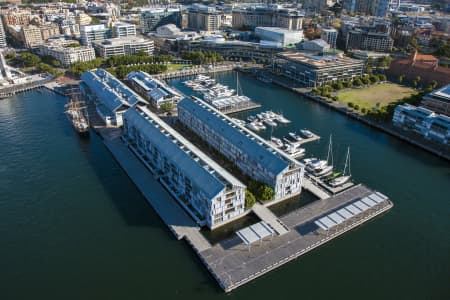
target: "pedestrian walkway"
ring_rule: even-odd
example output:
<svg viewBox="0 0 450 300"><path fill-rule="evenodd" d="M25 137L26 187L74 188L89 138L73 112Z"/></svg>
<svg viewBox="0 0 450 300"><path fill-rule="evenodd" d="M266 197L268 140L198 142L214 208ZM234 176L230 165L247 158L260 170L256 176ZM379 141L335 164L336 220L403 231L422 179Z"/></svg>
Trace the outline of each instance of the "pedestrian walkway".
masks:
<svg viewBox="0 0 450 300"><path fill-rule="evenodd" d="M255 214L263 221L270 225L280 236L289 232L289 230L286 225L285 225L279 220L277 216L272 213L269 209L262 205L258 203L256 203L253 207L252 209Z"/></svg>
<svg viewBox="0 0 450 300"><path fill-rule="evenodd" d="M104 143L119 163L157 213L175 235L177 239L185 238L193 247L196 251L200 252L210 248L210 243L205 239L196 223L191 219L172 197L153 176L131 151L125 145L119 138L112 140L105 140Z"/></svg>
<svg viewBox="0 0 450 300"><path fill-rule="evenodd" d="M304 177L302 186L307 190L322 200L329 198L330 196L329 194L319 187L315 185L314 184L311 180L306 177Z"/></svg>

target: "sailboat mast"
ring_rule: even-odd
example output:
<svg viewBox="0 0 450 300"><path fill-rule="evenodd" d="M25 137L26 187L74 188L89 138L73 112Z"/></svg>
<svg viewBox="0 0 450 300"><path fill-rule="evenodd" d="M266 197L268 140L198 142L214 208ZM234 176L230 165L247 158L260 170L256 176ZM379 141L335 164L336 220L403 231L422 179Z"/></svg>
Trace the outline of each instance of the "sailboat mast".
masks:
<svg viewBox="0 0 450 300"><path fill-rule="evenodd" d="M346 174L347 166L349 169L350 172L350 164L349 166L350 160L350 147L348 147L348 148L345 164L343 174L344 175Z"/></svg>

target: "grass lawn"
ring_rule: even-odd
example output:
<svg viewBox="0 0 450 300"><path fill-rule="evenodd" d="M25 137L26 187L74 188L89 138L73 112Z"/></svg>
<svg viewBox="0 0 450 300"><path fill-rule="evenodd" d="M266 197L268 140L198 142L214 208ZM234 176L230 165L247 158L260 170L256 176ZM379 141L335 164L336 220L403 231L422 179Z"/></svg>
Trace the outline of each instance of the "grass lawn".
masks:
<svg viewBox="0 0 450 300"><path fill-rule="evenodd" d="M167 64L168 68L167 72L171 72L180 70L184 67L190 68L191 66L192 65L180 64Z"/></svg>
<svg viewBox="0 0 450 300"><path fill-rule="evenodd" d="M384 83L375 85L365 88L358 89L354 89L346 91L338 92L338 100L341 102L347 103L351 102L356 105L359 105L360 108L370 109L377 106L378 102L380 107L386 106L391 103L416 93L414 89L396 84L392 83Z"/></svg>

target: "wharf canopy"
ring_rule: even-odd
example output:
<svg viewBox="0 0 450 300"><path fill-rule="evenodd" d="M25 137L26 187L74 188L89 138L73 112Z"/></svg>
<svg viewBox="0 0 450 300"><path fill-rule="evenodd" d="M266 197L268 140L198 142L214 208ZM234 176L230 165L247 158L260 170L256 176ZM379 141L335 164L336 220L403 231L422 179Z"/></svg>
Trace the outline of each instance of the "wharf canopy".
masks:
<svg viewBox="0 0 450 300"><path fill-rule="evenodd" d="M124 132L123 139L143 163L157 176L160 182L185 209L200 226L205 225L212 229L238 217L244 213L245 207L245 185L230 174L153 113L144 107L135 107L127 110L124 114Z"/></svg>
<svg viewBox="0 0 450 300"><path fill-rule="evenodd" d="M108 127L120 127L123 123L122 115L128 108L141 105L148 105L148 102L141 97L116 78L106 71L102 69L96 69L96 70L84 72L81 77L83 84L81 87L84 94L93 99L96 105L96 109L99 115Z"/></svg>
<svg viewBox="0 0 450 300"><path fill-rule="evenodd" d="M163 104L167 103L176 104L182 98L180 94L162 82L147 73L142 71L136 72L130 72L127 76L128 81L130 82L134 89L144 96L146 99L150 100L153 106L159 109Z"/></svg>
<svg viewBox="0 0 450 300"><path fill-rule="evenodd" d="M200 100L186 98L178 103L178 118L187 127L198 135L210 145L231 161L245 174L255 180L265 183L274 189L275 193L275 200L293 196L299 194L301 190L304 170L303 165L278 150L257 135L242 127L237 125L228 117L216 109Z"/></svg>

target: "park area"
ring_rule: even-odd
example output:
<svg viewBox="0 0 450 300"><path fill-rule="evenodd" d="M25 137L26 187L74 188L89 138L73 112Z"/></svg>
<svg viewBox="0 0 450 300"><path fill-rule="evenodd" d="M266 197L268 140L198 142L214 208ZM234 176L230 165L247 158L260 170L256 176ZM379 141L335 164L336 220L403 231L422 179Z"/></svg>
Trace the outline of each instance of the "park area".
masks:
<svg viewBox="0 0 450 300"><path fill-rule="evenodd" d="M414 89L404 86L392 83L381 83L383 84L372 85L372 86L338 92L337 96L339 101L345 103L350 106L354 106L358 105L360 109L364 108L370 110L373 108L380 108L397 101L403 98L408 97L416 93Z"/></svg>

